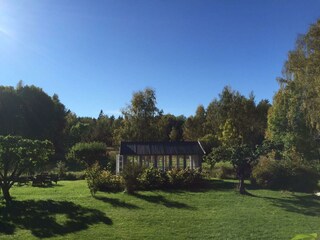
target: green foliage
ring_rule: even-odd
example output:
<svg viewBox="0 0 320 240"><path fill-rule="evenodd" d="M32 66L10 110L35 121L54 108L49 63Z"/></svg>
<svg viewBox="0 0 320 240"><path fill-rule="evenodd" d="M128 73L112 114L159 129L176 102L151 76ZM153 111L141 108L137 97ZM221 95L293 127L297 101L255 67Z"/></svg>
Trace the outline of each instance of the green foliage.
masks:
<svg viewBox="0 0 320 240"><path fill-rule="evenodd" d="M113 136L115 131L119 128L122 121L122 117L115 118L114 116L108 116L103 114L103 112L99 114L99 116L97 119L88 117L78 117L73 113L69 112L66 117L67 123L65 130L66 136L66 146L70 147L79 142L104 142L108 146L113 146L114 142L113 141Z"/></svg>
<svg viewBox="0 0 320 240"><path fill-rule="evenodd" d="M206 153L210 153L212 149L219 146L219 141L217 137L218 136L216 136L212 134L207 134L198 140L200 141L200 142Z"/></svg>
<svg viewBox="0 0 320 240"><path fill-rule="evenodd" d="M219 138L220 142L225 146L232 146L240 144L242 141L242 136L237 131L231 119L227 119L223 126L222 125L220 129L221 131L221 135Z"/></svg>
<svg viewBox="0 0 320 240"><path fill-rule="evenodd" d="M175 116L171 114L166 114L155 117L157 118L156 122L158 135L157 140L162 141L181 141L183 138L183 126L185 122L185 117L183 116Z"/></svg>
<svg viewBox="0 0 320 240"><path fill-rule="evenodd" d="M86 166L90 166L96 162L97 160L102 166L106 166L107 162L106 155L106 146L104 143L98 142L91 142L87 143L78 143L73 146L69 151L67 158L70 161L75 160L81 163L82 163Z"/></svg>
<svg viewBox="0 0 320 240"><path fill-rule="evenodd" d="M317 187L319 176L315 169L308 163L300 160L295 159L291 160L275 160L271 157L261 156L258 163L253 169L252 174L252 178L253 182L265 188L280 189L295 191L311 192L318 188Z"/></svg>
<svg viewBox="0 0 320 240"><path fill-rule="evenodd" d="M168 178L167 173L159 169L151 167L152 168L147 168L143 170L138 179L140 186L144 189L158 189L162 188L168 184Z"/></svg>
<svg viewBox="0 0 320 240"><path fill-rule="evenodd" d="M202 183L203 177L203 175L199 169L192 169L188 168L184 169L177 169L175 168L166 172L169 182L169 187L174 188L179 188L192 187Z"/></svg>
<svg viewBox="0 0 320 240"><path fill-rule="evenodd" d="M114 150L110 151L108 149L107 158L107 162L106 169L111 172L115 173L116 171L116 156L118 153L119 152Z"/></svg>
<svg viewBox="0 0 320 240"><path fill-rule="evenodd" d="M228 161L230 157L230 153L229 149L224 146L219 146L217 147L212 149L211 153L210 153L205 157L205 161L211 166L211 170L214 167L217 162L226 161Z"/></svg>
<svg viewBox="0 0 320 240"><path fill-rule="evenodd" d="M121 127L117 133L117 137L119 142L124 139L134 141L142 141L155 140L157 136L157 132L156 119L160 112L156 105L156 99L155 90L147 88L143 91L139 91L134 93L132 98L131 103L127 108L123 109L122 114L124 115L124 119Z"/></svg>
<svg viewBox="0 0 320 240"><path fill-rule="evenodd" d="M100 191L109 192L118 192L123 190L124 183L123 179L121 175L116 175L109 171L102 171L100 179L99 187L98 187Z"/></svg>
<svg viewBox="0 0 320 240"><path fill-rule="evenodd" d="M274 97L273 105L269 112L268 119L267 139L272 142L283 146L281 153L282 155L289 151L293 150L303 155L306 159L310 160L319 158L319 145L317 142L317 134L310 129L306 122L306 116L302 109L302 99L298 95L300 91L295 82L291 82L286 85L288 86L281 88Z"/></svg>
<svg viewBox="0 0 320 240"><path fill-rule="evenodd" d="M21 81L16 88L0 86L0 135L17 135L29 139L48 140L52 142L55 147L55 152L58 157L62 157L63 149L63 140L62 142L64 128L66 123L65 118L66 114L66 110L63 104L61 104L57 95L56 94L51 97L46 94L42 89L34 86L23 86Z"/></svg>
<svg viewBox="0 0 320 240"><path fill-rule="evenodd" d="M102 177L102 170L97 161L95 163L89 166L86 170L86 178L88 187L92 196L94 196L99 189L100 185L101 187Z"/></svg>
<svg viewBox="0 0 320 240"><path fill-rule="evenodd" d="M168 189L177 189L198 186L203 182L204 176L199 169L194 170L188 169L173 169L169 171L163 171L159 169L151 167L142 169L141 167L131 164L127 165L121 175L116 175L109 171L103 171L96 163L94 165L88 168L86 177L90 191L94 194L99 190L109 192L117 192L123 190L132 195L137 190L145 190Z"/></svg>
<svg viewBox="0 0 320 240"><path fill-rule="evenodd" d="M183 134L184 136L184 140L195 141L204 136L205 134L205 126L206 116L206 112L203 106L201 105L197 108L195 116L192 116L187 119L184 125L184 130Z"/></svg>
<svg viewBox="0 0 320 240"><path fill-rule="evenodd" d="M170 140L173 141L178 141L179 139L179 134L178 130L174 127L172 127L172 129L169 135Z"/></svg>
<svg viewBox="0 0 320 240"><path fill-rule="evenodd" d="M319 69L320 63L320 45L319 41L320 37L320 19L316 23L311 25L308 31L305 35L299 35L299 36L296 42L296 48L288 53L288 59L284 67L285 75L285 79L281 79L281 82L285 84L291 84L293 81L297 86L297 90L294 95L301 99L301 109L305 114L308 125L320 131L320 118L319 114L320 110L320 73Z"/></svg>
<svg viewBox="0 0 320 240"><path fill-rule="evenodd" d="M140 175L142 172L142 168L139 166L135 164L133 164L129 162L129 163L126 164L123 170L122 175L121 173L124 182L125 192L127 192L129 194L133 194L135 190L137 190L139 187L139 183L138 179Z"/></svg>
<svg viewBox="0 0 320 240"><path fill-rule="evenodd" d="M220 162L216 163L211 171L211 173L210 175L215 178L224 179L236 179L236 177L237 177L233 166L230 162L226 161L227 162Z"/></svg>
<svg viewBox="0 0 320 240"><path fill-rule="evenodd" d="M2 192L6 201L10 201L11 199L9 192L9 190L15 182L22 174L37 170L43 167L45 163L49 160L49 157L53 155L54 151L52 143L48 141L44 141L25 139L19 136L0 136L0 187L2 188Z"/></svg>
<svg viewBox="0 0 320 240"><path fill-rule="evenodd" d="M320 61L320 49L319 45L320 31L320 19L315 24L311 25L307 33L299 36L296 42L296 46L294 50L289 52L287 61L284 66L284 77L279 79L280 89L274 97L273 104L268 115L268 123L267 138L271 141L280 143L284 146L283 153L293 150L303 155L304 159L309 160L319 159L320 155L319 139L320 127L320 73L319 69Z"/></svg>
<svg viewBox="0 0 320 240"><path fill-rule="evenodd" d="M138 178L140 188L152 190L157 189L176 189L197 186L202 183L204 176L199 169L178 169L174 168L167 171L163 171L159 169L155 168L145 168L141 173Z"/></svg>
<svg viewBox="0 0 320 240"><path fill-rule="evenodd" d="M239 193L245 193L244 185L244 181L245 177L249 176L251 172L251 167L257 157L257 151L249 146L245 144L241 144L237 145L229 146L225 144L213 149L211 153L207 156L206 161L213 167L215 163L223 161L230 161L234 168L237 176L239 180Z"/></svg>
<svg viewBox="0 0 320 240"><path fill-rule="evenodd" d="M249 145L253 147L261 144L264 138L267 119L267 112L270 106L267 100L263 100L256 104L254 97L252 94L248 98L233 90L229 87L225 87L219 97L219 99L214 99L207 108L206 115L206 122L205 124L206 134L212 134L224 142L230 145L235 144L234 142Z"/></svg>

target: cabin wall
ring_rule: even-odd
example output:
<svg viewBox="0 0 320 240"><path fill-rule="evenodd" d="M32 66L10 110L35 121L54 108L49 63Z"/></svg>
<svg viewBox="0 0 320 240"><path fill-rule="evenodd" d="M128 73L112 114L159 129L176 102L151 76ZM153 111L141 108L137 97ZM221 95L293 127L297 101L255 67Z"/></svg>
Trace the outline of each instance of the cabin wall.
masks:
<svg viewBox="0 0 320 240"><path fill-rule="evenodd" d="M173 168L183 169L188 168L193 169L200 168L202 164L202 156L198 155L140 155L142 156L134 155L136 156L130 155L131 156L125 155L118 155L116 162L116 172L117 174L121 172L125 166L125 165L129 163L134 164L145 167L153 167L158 168L164 170L169 170Z"/></svg>

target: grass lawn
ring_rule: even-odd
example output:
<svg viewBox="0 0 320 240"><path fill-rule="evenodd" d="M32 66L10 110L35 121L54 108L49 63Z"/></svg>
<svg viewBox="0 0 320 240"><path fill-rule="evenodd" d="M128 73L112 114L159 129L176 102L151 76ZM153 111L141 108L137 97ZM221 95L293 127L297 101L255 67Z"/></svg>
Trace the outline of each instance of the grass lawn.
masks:
<svg viewBox="0 0 320 240"><path fill-rule="evenodd" d="M15 200L11 207L7 208L0 202L0 239L33 239L49 237L54 239L193 239L289 239L299 233L320 233L320 199L309 194L253 189L248 186L251 195L242 196L235 192L233 181L212 180L209 188L196 191L174 191L170 192L158 191L139 192L132 196L122 193L111 194L99 192L96 198L91 197L85 181L60 181L57 186L46 188L26 186L12 188L11 193Z"/></svg>

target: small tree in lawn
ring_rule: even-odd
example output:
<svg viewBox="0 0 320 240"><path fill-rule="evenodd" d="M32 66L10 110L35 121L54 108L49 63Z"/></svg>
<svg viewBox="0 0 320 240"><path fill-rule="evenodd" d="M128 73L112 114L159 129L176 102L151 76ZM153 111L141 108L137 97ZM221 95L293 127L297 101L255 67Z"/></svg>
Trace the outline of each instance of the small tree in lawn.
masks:
<svg viewBox="0 0 320 240"><path fill-rule="evenodd" d="M250 172L252 163L256 158L256 150L248 145L243 143L243 139L242 135L238 133L232 120L228 119L222 127L221 125L221 135L219 139L222 145L217 148L214 148L211 154L209 155L208 160L213 164L220 161L230 161L232 164L237 174L239 181L238 189L241 194L245 194L244 182L245 176Z"/></svg>
<svg viewBox="0 0 320 240"><path fill-rule="evenodd" d="M17 136L0 136L0 186L2 190L3 196L7 203L11 201L12 199L9 192L10 189L20 176L24 173L35 170L38 167L44 164L54 152L54 149L52 143L48 141L44 141L25 139L21 137Z"/></svg>
<svg viewBox="0 0 320 240"><path fill-rule="evenodd" d="M255 150L244 144L236 144L238 145L228 146L219 146L218 148L214 148L211 154L209 155L208 159L213 165L215 162L226 161L230 161L232 164L237 174L239 181L238 189L241 194L245 193L244 181L245 177L249 172L250 174L251 166L251 165L256 158Z"/></svg>
<svg viewBox="0 0 320 240"><path fill-rule="evenodd" d="M230 156L230 160L234 167L236 171L238 179L239 179L239 183L238 187L240 194L244 194L246 191L245 192L244 182L245 176L249 173L250 173L252 163L256 158L254 150L247 145L243 144L239 145L237 145L229 148L228 152L229 152Z"/></svg>

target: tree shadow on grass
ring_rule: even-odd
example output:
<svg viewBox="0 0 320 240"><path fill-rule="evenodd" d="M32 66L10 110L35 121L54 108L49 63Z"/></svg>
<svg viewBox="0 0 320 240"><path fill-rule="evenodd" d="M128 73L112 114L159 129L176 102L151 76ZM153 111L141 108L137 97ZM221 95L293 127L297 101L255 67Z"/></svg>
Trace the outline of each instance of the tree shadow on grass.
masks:
<svg viewBox="0 0 320 240"><path fill-rule="evenodd" d="M101 223L112 225L112 220L106 216L103 212L95 209L86 208L67 201L61 201L43 200L39 201L29 200L27 201L13 201L10 205L4 206L0 206L0 234L14 234L15 230L18 228L30 230L33 235L40 238L51 237L60 235L61 236L71 233L87 229L91 225Z"/></svg>
<svg viewBox="0 0 320 240"><path fill-rule="evenodd" d="M320 201L319 197L309 194L311 195L302 195L304 196L293 195L289 198L280 198L264 197L262 198L267 199L271 201L274 206L281 208L287 211L296 213L309 216L315 216L320 217Z"/></svg>
<svg viewBox="0 0 320 240"><path fill-rule="evenodd" d="M137 193L131 194L135 197L140 199L151 203L160 204L168 208L174 208L190 210L196 210L196 208L188 205L187 204L171 200L166 199L164 196L158 194L156 195L148 195L140 194L136 192Z"/></svg>
<svg viewBox="0 0 320 240"><path fill-rule="evenodd" d="M133 204L127 203L118 199L112 198L103 197L99 196L96 196L95 199L111 204L114 207L119 207L129 209L141 209L141 208Z"/></svg>
<svg viewBox="0 0 320 240"><path fill-rule="evenodd" d="M216 179L214 180L208 180L208 186L210 186L212 190L227 191L232 190L236 190L237 188L238 182L225 181L223 180Z"/></svg>
<svg viewBox="0 0 320 240"><path fill-rule="evenodd" d="M295 195L294 193L288 197L281 197L277 198L275 197L261 196L246 192L245 196L246 195L252 197L265 199L269 201L275 206L285 210L285 211L292 212L304 215L320 217L320 198L316 196L311 194L299 195Z"/></svg>

